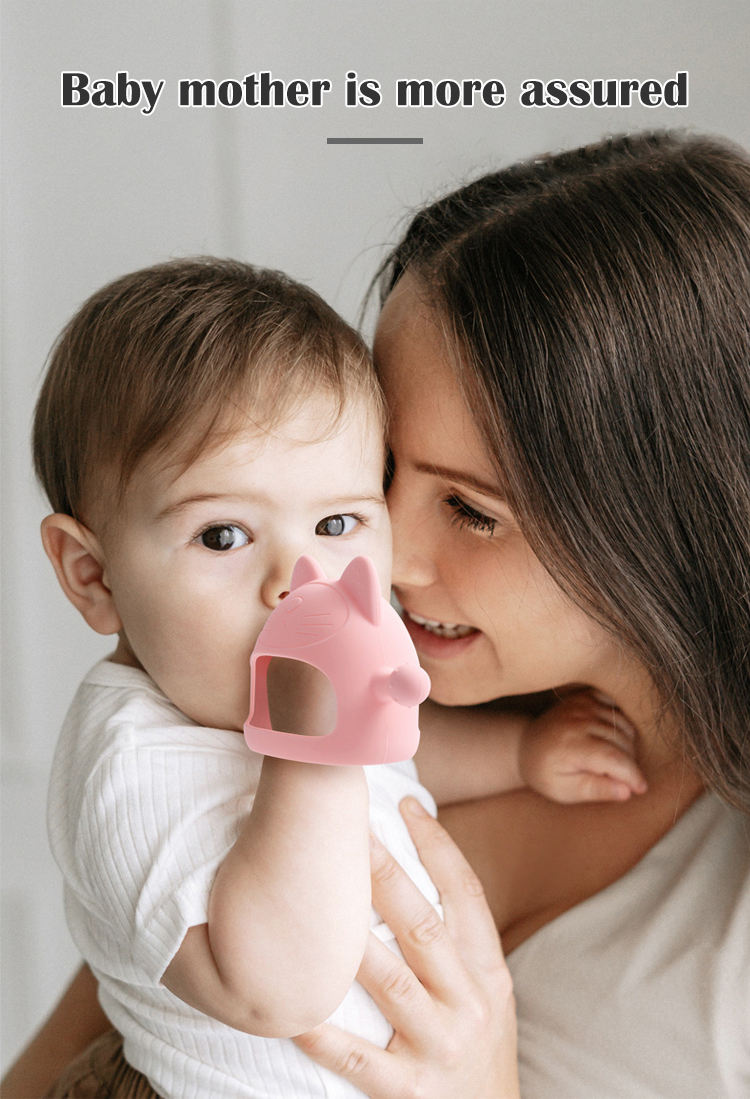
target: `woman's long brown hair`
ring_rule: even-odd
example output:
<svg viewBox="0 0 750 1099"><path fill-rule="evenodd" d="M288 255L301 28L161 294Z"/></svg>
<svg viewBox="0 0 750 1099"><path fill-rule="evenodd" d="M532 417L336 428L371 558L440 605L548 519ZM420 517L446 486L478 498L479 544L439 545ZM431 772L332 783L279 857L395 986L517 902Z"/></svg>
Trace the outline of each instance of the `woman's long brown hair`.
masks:
<svg viewBox="0 0 750 1099"><path fill-rule="evenodd" d="M620 639L648 669L668 710L678 719L688 760L712 789L750 813L750 163L741 152L713 139L656 134L616 139L489 174L419 212L380 272L384 296L408 268L420 278L426 295L448 332L466 396L529 544L568 595Z"/></svg>

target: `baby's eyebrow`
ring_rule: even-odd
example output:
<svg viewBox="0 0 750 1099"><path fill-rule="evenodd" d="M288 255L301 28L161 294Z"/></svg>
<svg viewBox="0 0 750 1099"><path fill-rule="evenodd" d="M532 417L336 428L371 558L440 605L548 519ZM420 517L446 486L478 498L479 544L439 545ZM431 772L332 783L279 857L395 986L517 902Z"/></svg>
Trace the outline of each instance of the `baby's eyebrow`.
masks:
<svg viewBox="0 0 750 1099"><path fill-rule="evenodd" d="M225 503L246 504L249 499L233 494L209 493L195 493L166 505L157 513L156 520L160 521L180 513L193 505L205 503ZM371 503L378 505L385 505L385 496L381 493L367 493L360 495L354 495L346 497L334 497L320 501L315 505L316 509L323 510L340 511L358 504Z"/></svg>
<svg viewBox="0 0 750 1099"><path fill-rule="evenodd" d="M355 495L348 497L336 497L320 501L319 506L321 509L334 508L340 509L353 506L357 504L366 503L385 504L385 497L383 493L367 493L360 495Z"/></svg>
<svg viewBox="0 0 750 1099"><path fill-rule="evenodd" d="M156 517L159 520L166 518L185 510L192 505L208 502L214 502L236 500L237 496L213 493L198 493L175 501L167 505L159 511Z"/></svg>

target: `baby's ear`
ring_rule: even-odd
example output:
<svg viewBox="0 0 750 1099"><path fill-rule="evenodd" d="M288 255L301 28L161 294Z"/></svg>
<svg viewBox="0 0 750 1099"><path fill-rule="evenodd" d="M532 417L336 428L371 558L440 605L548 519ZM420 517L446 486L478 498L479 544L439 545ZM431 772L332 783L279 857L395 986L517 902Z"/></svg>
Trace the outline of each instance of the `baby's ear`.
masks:
<svg viewBox="0 0 750 1099"><path fill-rule="evenodd" d="M54 568L59 582L68 599L80 612L90 627L99 633L107 635L116 633L123 627L114 603L112 593L105 582L104 571L104 555L97 539L87 528L68 515L52 513L42 521L41 532L44 549Z"/></svg>

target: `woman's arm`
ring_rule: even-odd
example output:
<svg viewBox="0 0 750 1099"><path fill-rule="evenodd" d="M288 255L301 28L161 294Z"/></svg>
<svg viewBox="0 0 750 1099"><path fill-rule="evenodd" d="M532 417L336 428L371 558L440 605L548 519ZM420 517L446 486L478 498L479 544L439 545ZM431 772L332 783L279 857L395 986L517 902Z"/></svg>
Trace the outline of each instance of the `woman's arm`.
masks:
<svg viewBox="0 0 750 1099"><path fill-rule="evenodd" d="M0 1099L41 1099L69 1063L87 1048L91 1042L111 1028L111 1024L99 1005L97 997L97 982L87 965L82 965L48 1018L8 1071L0 1084Z"/></svg>
<svg viewBox="0 0 750 1099"><path fill-rule="evenodd" d="M395 933L405 961L371 934L358 977L396 1031L386 1051L327 1023L294 1040L314 1060L352 1082L372 1099L400 1099L404 1096L426 1096L437 1099L519 1099L516 1042L516 1020L511 978L502 954L499 938L477 877L445 831L411 797L402 803L402 810L421 857L440 892L445 914L444 923L390 854L375 840L372 849L373 903Z"/></svg>

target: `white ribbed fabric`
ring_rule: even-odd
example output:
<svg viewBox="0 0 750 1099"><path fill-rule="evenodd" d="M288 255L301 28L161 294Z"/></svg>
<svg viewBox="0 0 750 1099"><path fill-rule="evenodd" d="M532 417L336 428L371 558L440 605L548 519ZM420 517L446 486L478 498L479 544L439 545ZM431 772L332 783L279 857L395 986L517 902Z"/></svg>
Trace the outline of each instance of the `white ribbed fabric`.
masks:
<svg viewBox="0 0 750 1099"><path fill-rule="evenodd" d="M105 1011L123 1035L125 1056L165 1099L298 1099L359 1096L360 1091L310 1062L291 1041L263 1039L234 1030L194 1010L158 983L190 926L206 922L208 899L214 875L236 838L242 819L251 807L262 759L248 750L239 733L197 726L175 708L144 672L102 660L85 677L68 713L54 759L49 798L49 830L53 853L64 875L67 917L74 940L100 981L100 998ZM417 797L433 815L435 802L418 782L412 762L367 769L372 827L438 911L438 894L419 859L396 806L407 793ZM356 983L331 1021L385 1047L393 1032L369 996ZM394 937L373 911L373 928L386 942Z"/></svg>
<svg viewBox="0 0 750 1099"><path fill-rule="evenodd" d="M750 1094L750 819L725 805L713 794L704 794L628 874L604 890L547 924L508 956L518 1006L521 1092L525 1099L747 1099Z"/></svg>

